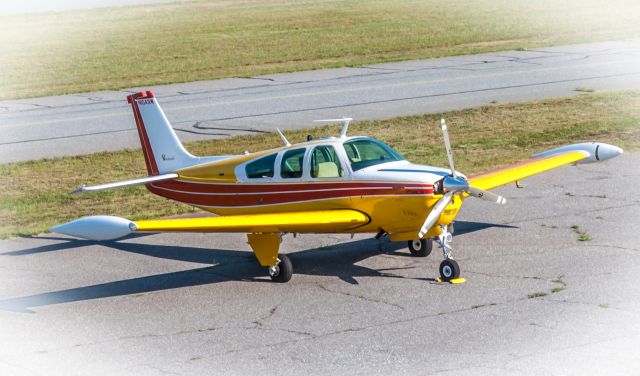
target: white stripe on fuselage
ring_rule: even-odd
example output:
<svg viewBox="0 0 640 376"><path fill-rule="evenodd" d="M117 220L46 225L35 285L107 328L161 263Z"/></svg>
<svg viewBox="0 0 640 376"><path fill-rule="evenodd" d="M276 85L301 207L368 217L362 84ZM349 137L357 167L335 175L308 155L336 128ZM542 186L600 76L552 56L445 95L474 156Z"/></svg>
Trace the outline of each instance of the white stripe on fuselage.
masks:
<svg viewBox="0 0 640 376"><path fill-rule="evenodd" d="M394 162L380 164L365 168L354 172L352 179L357 180L394 181L403 181L417 183L433 184L441 179L445 176L451 174L449 169L425 165L414 164L405 160ZM464 174L456 171L457 174L466 178Z"/></svg>

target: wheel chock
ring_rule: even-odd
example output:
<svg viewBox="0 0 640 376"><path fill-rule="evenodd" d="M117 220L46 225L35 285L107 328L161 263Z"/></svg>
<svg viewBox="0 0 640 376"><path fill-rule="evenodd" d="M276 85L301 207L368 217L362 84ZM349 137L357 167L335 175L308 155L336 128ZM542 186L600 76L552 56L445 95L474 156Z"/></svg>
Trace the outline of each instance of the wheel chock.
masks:
<svg viewBox="0 0 640 376"><path fill-rule="evenodd" d="M455 278L448 282L448 283L453 284L461 284L466 282L466 279L464 278ZM445 282L442 278L438 277L437 279L436 277L436 282L441 283Z"/></svg>

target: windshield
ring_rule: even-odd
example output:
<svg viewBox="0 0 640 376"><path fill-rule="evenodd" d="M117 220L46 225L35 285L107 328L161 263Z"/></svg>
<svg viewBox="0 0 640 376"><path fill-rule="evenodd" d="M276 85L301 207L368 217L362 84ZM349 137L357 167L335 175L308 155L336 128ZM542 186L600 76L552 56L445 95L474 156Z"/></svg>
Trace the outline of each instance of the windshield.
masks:
<svg viewBox="0 0 640 376"><path fill-rule="evenodd" d="M365 138L351 140L344 143L343 146L351 164L352 170L355 171L374 165L395 161L404 160L404 158L396 151L387 145L377 140Z"/></svg>

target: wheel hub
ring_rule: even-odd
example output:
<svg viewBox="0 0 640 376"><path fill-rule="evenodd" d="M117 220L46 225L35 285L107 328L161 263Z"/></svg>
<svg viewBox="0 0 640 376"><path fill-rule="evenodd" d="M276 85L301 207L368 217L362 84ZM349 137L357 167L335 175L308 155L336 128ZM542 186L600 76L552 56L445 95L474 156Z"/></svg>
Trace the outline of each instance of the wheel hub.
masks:
<svg viewBox="0 0 640 376"><path fill-rule="evenodd" d="M449 265L445 265L442 270L443 275L448 278L452 276L453 272L450 266Z"/></svg>
<svg viewBox="0 0 640 376"><path fill-rule="evenodd" d="M273 265L275 266L270 266L268 269L269 275L272 277L277 277L280 273L280 269L278 265Z"/></svg>

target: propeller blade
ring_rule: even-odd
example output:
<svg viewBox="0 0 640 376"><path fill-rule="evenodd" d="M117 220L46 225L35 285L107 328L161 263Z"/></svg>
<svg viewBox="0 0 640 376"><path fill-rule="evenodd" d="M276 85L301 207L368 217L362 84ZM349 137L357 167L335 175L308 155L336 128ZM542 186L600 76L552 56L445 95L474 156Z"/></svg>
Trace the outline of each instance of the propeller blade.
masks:
<svg viewBox="0 0 640 376"><path fill-rule="evenodd" d="M441 121L441 126L444 140L445 144L446 152L448 159L451 171L451 174L455 179L456 175L455 168L454 164L452 151L450 142L447 127L444 118L442 118Z"/></svg>
<svg viewBox="0 0 640 376"><path fill-rule="evenodd" d="M454 192L448 192L436 203L431 211L428 215L426 219L419 232L419 238L421 239L435 223L441 215L444 210L451 200L453 196Z"/></svg>
<svg viewBox="0 0 640 376"><path fill-rule="evenodd" d="M469 195L488 201L494 202L500 204L505 204L507 199L502 196L489 191L484 190L471 186L470 186L467 191Z"/></svg>

